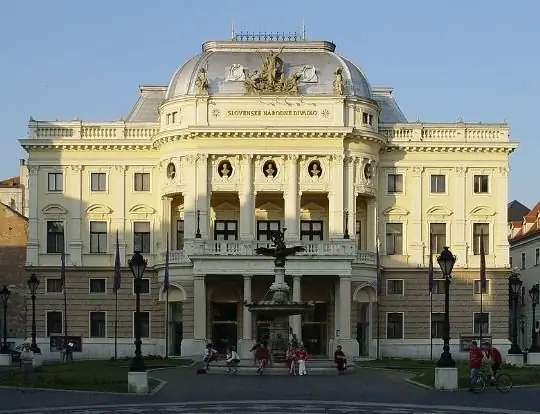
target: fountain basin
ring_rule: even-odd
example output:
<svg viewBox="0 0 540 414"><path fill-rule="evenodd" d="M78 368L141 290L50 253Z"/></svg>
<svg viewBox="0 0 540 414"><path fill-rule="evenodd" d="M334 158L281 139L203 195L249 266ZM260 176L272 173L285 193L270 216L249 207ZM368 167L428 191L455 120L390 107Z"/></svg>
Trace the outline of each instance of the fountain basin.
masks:
<svg viewBox="0 0 540 414"><path fill-rule="evenodd" d="M266 313L275 317L305 314L313 311L315 306L314 302L288 302L265 301L247 302L247 300L244 304L249 311L255 313Z"/></svg>

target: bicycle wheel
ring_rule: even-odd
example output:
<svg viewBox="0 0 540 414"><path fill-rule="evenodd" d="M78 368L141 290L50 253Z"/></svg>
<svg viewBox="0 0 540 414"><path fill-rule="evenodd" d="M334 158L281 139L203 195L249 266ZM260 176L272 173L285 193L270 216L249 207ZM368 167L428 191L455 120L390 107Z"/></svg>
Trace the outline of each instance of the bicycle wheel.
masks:
<svg viewBox="0 0 540 414"><path fill-rule="evenodd" d="M471 385L473 386L471 388L474 393L482 393L485 389L487 385L488 381L488 380L485 374L481 372L479 372L477 378L476 383Z"/></svg>
<svg viewBox="0 0 540 414"><path fill-rule="evenodd" d="M496 388L499 392L504 393L505 393L509 392L512 388L512 381L511 377L507 374L505 373L501 373L496 376Z"/></svg>

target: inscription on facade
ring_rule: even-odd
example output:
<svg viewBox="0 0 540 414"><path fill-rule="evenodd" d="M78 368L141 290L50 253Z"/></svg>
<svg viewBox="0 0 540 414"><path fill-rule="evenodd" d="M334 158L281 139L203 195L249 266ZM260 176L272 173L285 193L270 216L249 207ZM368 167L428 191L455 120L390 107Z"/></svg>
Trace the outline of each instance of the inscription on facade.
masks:
<svg viewBox="0 0 540 414"><path fill-rule="evenodd" d="M315 117L319 114L317 110L227 110L227 116L232 117L281 117L294 116Z"/></svg>

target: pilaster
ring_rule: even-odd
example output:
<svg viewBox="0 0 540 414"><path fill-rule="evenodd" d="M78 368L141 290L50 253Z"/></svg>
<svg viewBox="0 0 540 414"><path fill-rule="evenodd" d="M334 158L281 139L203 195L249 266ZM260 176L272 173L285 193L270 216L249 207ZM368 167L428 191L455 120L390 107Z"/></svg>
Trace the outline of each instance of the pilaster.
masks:
<svg viewBox="0 0 540 414"><path fill-rule="evenodd" d="M404 243L408 242L410 250L407 252L411 259L412 263L423 265L424 261L424 247L422 235L423 215L423 205L422 201L423 197L423 187L422 182L424 167L418 166L414 166L412 169L412 176L409 184L410 188L405 188L409 193L412 207L411 216L411 225L409 231L410 233ZM404 229L406 234L408 230ZM405 250L408 247L404 246Z"/></svg>
<svg viewBox="0 0 540 414"><path fill-rule="evenodd" d="M194 275L194 339L201 341L206 340L206 313L207 307L206 302L206 294L205 275Z"/></svg>
<svg viewBox="0 0 540 414"><path fill-rule="evenodd" d="M196 163L196 156L193 155L189 155L184 157L181 164L182 168L182 173L185 178L184 209L184 222L185 240L195 239L196 227L197 193L197 181L196 176L197 172Z"/></svg>
<svg viewBox="0 0 540 414"><path fill-rule="evenodd" d="M367 221L366 234L367 250L374 252L376 249L377 244L378 228L378 219L377 204L377 200L373 198L366 201L367 215L366 219Z"/></svg>
<svg viewBox="0 0 540 414"><path fill-rule="evenodd" d="M160 246L160 250L166 250L167 244L167 240L169 240L169 250L174 247L171 245L172 237L174 234L172 230L172 224L171 220L172 214L171 210L172 198L168 197L162 197L162 211L161 234L162 246Z"/></svg>
<svg viewBox="0 0 540 414"><path fill-rule="evenodd" d="M340 276L339 289L339 318L340 322L338 326L340 330L340 339L347 340L351 338L351 298L352 300L351 291L351 276L347 275L348 276Z"/></svg>
<svg viewBox="0 0 540 414"><path fill-rule="evenodd" d="M495 192L495 197L497 201L496 210L498 212L495 216L494 229L494 235L492 238L494 245L493 249L490 249L489 255L494 255L496 267L505 267L509 265L509 255L508 230L507 215L503 213L507 210L508 194L508 166L501 166L494 172L493 176L496 180L492 187Z"/></svg>
<svg viewBox="0 0 540 414"><path fill-rule="evenodd" d="M198 154L196 158L196 210L198 210L200 214L200 225L199 223L201 238L204 239L208 239L209 231L209 208L211 191L209 191L208 178L208 155L204 154ZM193 238L196 231L196 222L193 233L187 233L189 238ZM197 220L196 215L193 219Z"/></svg>
<svg viewBox="0 0 540 414"><path fill-rule="evenodd" d="M39 263L39 234L38 230L39 216L39 204L38 200L39 188L39 166L29 166L28 170L29 172L28 184L29 190L29 197L27 201L28 205L29 215L28 242L27 247L26 264L30 266L37 266ZM46 235L43 236L44 243Z"/></svg>
<svg viewBox="0 0 540 414"><path fill-rule="evenodd" d="M356 226L356 196L354 188L355 182L354 183L355 176L354 172L355 162L356 162L354 157L349 156L345 158L344 181L344 208L348 213L347 224L347 228L349 235L352 240L355 240Z"/></svg>
<svg viewBox="0 0 540 414"><path fill-rule="evenodd" d="M332 184L333 182L332 189L328 194L329 204L329 239L343 239L344 221L344 172L343 163L344 159L342 155L331 156Z"/></svg>
<svg viewBox="0 0 540 414"><path fill-rule="evenodd" d="M114 248L116 248L116 231L118 231L118 235L120 259L122 267L126 265L126 233L125 224L126 210L125 208L126 192L125 178L126 174L126 167L121 165L114 166L115 178L113 181L116 205L113 211L113 218L112 229L114 233Z"/></svg>
<svg viewBox="0 0 540 414"><path fill-rule="evenodd" d="M69 260L71 265L78 266L82 266L82 249L83 243L81 234L82 218L81 204L82 194L82 188L81 184L82 176L82 167L79 165L72 165L65 170L68 174L65 192L66 198L71 199L70 214L71 218L70 223L66 223L66 227L69 235L65 240L67 247L67 253L69 253Z"/></svg>
<svg viewBox="0 0 540 414"><path fill-rule="evenodd" d="M252 155L244 155L241 159L241 170L242 174L241 191L239 192L240 210L240 222L239 227L241 240L254 240L255 238L254 230L255 220L255 201L254 182L253 159Z"/></svg>
<svg viewBox="0 0 540 414"><path fill-rule="evenodd" d="M287 158L286 168L287 176L287 188L284 194L284 212L285 216L284 220L287 231L285 235L286 240L300 240L299 227L299 208L300 204L299 179L298 155L289 155Z"/></svg>
<svg viewBox="0 0 540 414"><path fill-rule="evenodd" d="M455 168L455 186L451 187L456 194L454 198L454 220L455 224L452 230L452 236L453 240L452 247L452 251L459 259L455 264L459 267L466 266L468 261L467 254L468 238L466 233L467 225L466 203L467 197L467 190L471 188L467 184L467 168L459 166Z"/></svg>
<svg viewBox="0 0 540 414"><path fill-rule="evenodd" d="M301 341L302 337L302 315L292 315L289 320L290 325L294 334L296 334L298 340ZM293 285L292 298L293 302L300 302L302 297L301 292L301 275L293 275Z"/></svg>

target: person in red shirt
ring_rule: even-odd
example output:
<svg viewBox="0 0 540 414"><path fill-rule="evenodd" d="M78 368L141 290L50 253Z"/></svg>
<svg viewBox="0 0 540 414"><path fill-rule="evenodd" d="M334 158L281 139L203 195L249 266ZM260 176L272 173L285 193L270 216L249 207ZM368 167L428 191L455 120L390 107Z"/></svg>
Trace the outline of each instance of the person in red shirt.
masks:
<svg viewBox="0 0 540 414"><path fill-rule="evenodd" d="M307 359L308 361L308 354L307 352L301 344L300 346L296 352L296 359L298 363L298 375L303 376L303 375L307 375L306 364Z"/></svg>
<svg viewBox="0 0 540 414"><path fill-rule="evenodd" d="M266 342L264 342L256 349L255 353L255 357L257 361L258 365L257 373L258 371L260 374L262 370L267 366L270 359L270 352L269 350Z"/></svg>
<svg viewBox="0 0 540 414"><path fill-rule="evenodd" d="M469 390L471 391L473 390L473 386L476 382L478 377L478 370L482 367L482 363L484 356L482 349L478 348L478 344L476 341L472 341L471 346L469 349L470 365L470 386Z"/></svg>
<svg viewBox="0 0 540 414"><path fill-rule="evenodd" d="M499 350L491 346L491 342L485 342L481 345L489 362L489 365L491 377L491 381L495 381L495 377L498 371L502 364L502 356Z"/></svg>

